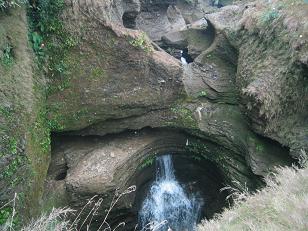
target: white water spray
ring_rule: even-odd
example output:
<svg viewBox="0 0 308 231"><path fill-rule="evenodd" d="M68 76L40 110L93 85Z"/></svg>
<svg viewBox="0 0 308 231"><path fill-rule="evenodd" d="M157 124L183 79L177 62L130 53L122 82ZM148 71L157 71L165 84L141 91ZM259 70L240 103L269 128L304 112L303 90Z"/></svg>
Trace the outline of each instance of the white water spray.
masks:
<svg viewBox="0 0 308 231"><path fill-rule="evenodd" d="M183 52L181 49L181 61L183 65L187 65L188 64L186 60L183 56Z"/></svg>
<svg viewBox="0 0 308 231"><path fill-rule="evenodd" d="M148 194L142 205L139 215L139 224L144 228L149 222L160 223L167 221L165 225L160 226L156 231L167 231L169 228L173 231L194 231L199 218L201 210L202 202L193 195L189 197L176 179L174 174L174 170L171 157L170 155L165 155L157 158L157 162L156 181L152 185Z"/></svg>

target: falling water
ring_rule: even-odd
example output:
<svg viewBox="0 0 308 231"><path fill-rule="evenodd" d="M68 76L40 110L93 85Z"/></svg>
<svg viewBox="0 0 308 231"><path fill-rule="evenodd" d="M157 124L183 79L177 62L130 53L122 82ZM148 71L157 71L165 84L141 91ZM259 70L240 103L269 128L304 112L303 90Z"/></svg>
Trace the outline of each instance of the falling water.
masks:
<svg viewBox="0 0 308 231"><path fill-rule="evenodd" d="M146 198L143 202L139 215L139 224L144 227L151 222L153 222L157 224L166 222L167 223L154 230L165 231L169 230L176 231L193 231L199 218L202 202L193 195L189 196L186 194L183 188L175 178L172 160L170 155L165 155L157 158L156 162L157 164L156 179L151 186L150 190Z"/></svg>
<svg viewBox="0 0 308 231"><path fill-rule="evenodd" d="M181 58L180 58L183 65L187 65L188 64L185 57L183 56L183 52L181 49Z"/></svg>

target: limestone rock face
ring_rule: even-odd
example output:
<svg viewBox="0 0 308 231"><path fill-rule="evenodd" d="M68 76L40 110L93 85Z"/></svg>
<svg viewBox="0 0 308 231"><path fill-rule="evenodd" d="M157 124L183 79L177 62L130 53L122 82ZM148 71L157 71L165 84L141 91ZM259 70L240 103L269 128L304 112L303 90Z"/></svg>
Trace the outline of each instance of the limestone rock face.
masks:
<svg viewBox="0 0 308 231"><path fill-rule="evenodd" d="M300 17L306 17L297 5L291 12L287 6L278 8L275 1L270 6L259 3L242 4L224 7L212 13L203 15L206 20L196 17L199 13L189 18L182 8L185 4L178 4L173 1L141 1L115 6L104 3L111 14L100 18L105 9L85 4L74 5L64 15L68 28L81 38L78 45L71 50L67 60L69 68L69 87L48 96L49 115L52 120L58 122L57 132L65 131L67 135L88 136L98 135L105 137L97 138L63 138L54 152L54 161L50 168L50 178L57 179L57 169L67 168L67 177L61 180L61 187L69 196L72 204L77 207L82 207L81 200L95 194L109 195L117 186L126 187L131 183L138 166L147 155L145 150L164 147L160 150L182 150L187 148L216 164L230 183L235 180L254 188L260 184L260 176L266 176L275 166L292 164L291 155L297 157L307 149L307 35L307 26L304 20L300 22L292 12L297 12ZM149 39L154 40L164 48L187 49L195 62L184 66L175 58L169 55ZM127 137L117 133L128 130L137 131ZM145 30L149 37L137 30L137 28ZM132 197L124 207L128 208L133 200ZM146 127L150 132L138 132ZM176 131L169 132L170 127Z"/></svg>
<svg viewBox="0 0 308 231"><path fill-rule="evenodd" d="M70 14L67 10L68 23L72 31L77 31L83 26L85 30L77 33L81 37L78 45L71 51L64 61L69 68L67 76L69 86L63 90L54 92L49 96L48 101L50 112L50 119L55 121L59 130L75 130L84 128L92 124L111 119L119 119L144 114L150 111L167 108L183 96L182 69L179 61L162 51L154 49L146 35L138 31L131 30L118 26L113 22L108 21L104 24L98 20L82 16L82 12L88 10L81 7L78 11L80 15L77 21L71 20L77 12Z"/></svg>
<svg viewBox="0 0 308 231"><path fill-rule="evenodd" d="M282 145L290 147L290 152L294 157L298 157L305 149L307 153L308 144L307 140L308 128L307 117L308 119L307 88L308 84L307 79L307 63L303 57L307 55L308 51L307 28L307 4L302 3L296 6L288 5L287 1L281 8L277 7L278 1L271 6L253 6L244 12L239 28L243 28L238 33L242 38L239 44L239 54L237 83L241 90L242 103L248 116L250 117L253 129L260 134L268 137L281 143ZM275 13L281 17L268 18L269 11L273 14Z"/></svg>

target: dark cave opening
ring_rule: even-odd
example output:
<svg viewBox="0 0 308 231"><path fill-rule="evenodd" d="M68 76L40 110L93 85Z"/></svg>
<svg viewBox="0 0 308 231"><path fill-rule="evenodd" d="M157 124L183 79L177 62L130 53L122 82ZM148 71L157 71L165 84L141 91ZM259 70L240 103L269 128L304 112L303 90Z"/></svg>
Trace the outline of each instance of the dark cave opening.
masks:
<svg viewBox="0 0 308 231"><path fill-rule="evenodd" d="M125 12L122 16L122 20L124 27L131 29L136 29L136 22L137 12Z"/></svg>
<svg viewBox="0 0 308 231"><path fill-rule="evenodd" d="M216 164L208 160L199 157L197 153L193 155L183 152L178 153L171 153L173 162L175 176L187 195L194 195L194 197L202 202L202 206L200 215L198 219L199 223L203 218L210 219L216 214L221 212L225 207L229 206L230 202L226 200L228 193L227 191L220 191L226 184L224 177L220 170ZM152 163L136 172L136 174L131 178L135 179L137 188L135 199L135 201L131 210L122 211L122 214L116 213L111 214L112 218L110 222L115 226L121 221L125 221L126 225L126 230L134 230L135 225L138 221L138 213L141 209L142 203L148 194L152 184L156 179L157 164L154 159ZM160 155L166 154L165 152Z"/></svg>
<svg viewBox="0 0 308 231"><path fill-rule="evenodd" d="M85 186L79 194L74 194L74 187L68 182L74 182L75 174L79 175L82 166L87 166L85 161L92 158L92 156L104 156L108 157L111 154L105 148L118 146L122 147L124 143L122 141L127 140L133 147L136 146L137 152L117 168L117 170L113 176L121 190L132 185L136 185L137 190L130 195L126 195L110 213L107 220L112 228L123 222L127 223L124 230L134 230L138 220L138 214L142 204L147 195L152 184L155 180L156 174L156 158L169 153L172 157L176 179L188 195L193 195L203 203L198 223L202 219L212 219L214 215L219 213L233 202L226 199L229 193L228 191L221 191L222 188L230 184L230 177L222 167L223 162L217 162L211 158L218 145L209 141L202 141L206 145L208 154L204 153L201 149L195 148L194 144L199 144L194 138L184 132L174 129L152 129L148 128L140 131L128 131L118 134L111 134L104 136L85 136L69 135L65 133L52 135L52 160L48 171L49 179L56 184L64 184L63 188L69 200L65 201L66 205L79 211L87 200L96 194L86 190L88 186L96 188L96 185L91 186L87 184L92 179L91 174L96 174L98 165L94 165L100 161L93 162L86 171L90 178L84 178ZM95 230L101 219L103 219L107 209L103 206L96 217L97 222L93 222L91 230ZM105 198L111 198L115 192L113 189L97 195L104 198L104 206L109 206L110 200ZM150 137L154 141L139 149L135 142L144 141L149 142ZM98 168L105 168L105 165L100 164ZM224 152L220 146L219 152ZM251 182L255 176L251 175ZM86 210L85 214L90 211ZM79 182L76 186L80 186Z"/></svg>
<svg viewBox="0 0 308 231"><path fill-rule="evenodd" d="M66 178L67 174L68 167L65 163L65 165L58 169L55 178L56 181L64 180Z"/></svg>
<svg viewBox="0 0 308 231"><path fill-rule="evenodd" d="M188 48L184 48L181 53L183 58L185 58L185 59L188 64L193 62L194 60L191 56L188 51Z"/></svg>

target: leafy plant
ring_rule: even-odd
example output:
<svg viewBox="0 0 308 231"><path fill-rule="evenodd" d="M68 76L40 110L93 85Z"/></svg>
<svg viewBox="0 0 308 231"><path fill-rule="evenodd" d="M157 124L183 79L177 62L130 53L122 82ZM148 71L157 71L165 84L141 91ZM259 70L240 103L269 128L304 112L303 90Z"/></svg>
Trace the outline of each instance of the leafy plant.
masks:
<svg viewBox="0 0 308 231"><path fill-rule="evenodd" d="M2 52L2 55L1 60L3 65L6 66L11 66L14 62L13 48L10 44L6 44Z"/></svg>
<svg viewBox="0 0 308 231"><path fill-rule="evenodd" d="M31 35L31 39L33 46L33 50L35 51L36 55L40 57L44 56L43 47L44 47L43 40L42 36L37 32L32 32Z"/></svg>
<svg viewBox="0 0 308 231"><path fill-rule="evenodd" d="M135 47L140 48L146 52L147 53L153 52L154 50L151 44L150 44L148 39L147 38L146 34L143 31L140 35L129 42L131 45Z"/></svg>
<svg viewBox="0 0 308 231"><path fill-rule="evenodd" d="M147 159L142 162L142 164L137 168L140 170L150 166L154 163L155 159L155 154L151 154L153 155L150 155Z"/></svg>
<svg viewBox="0 0 308 231"><path fill-rule="evenodd" d="M78 44L78 40L69 32L67 31L61 18L61 14L65 8L65 0L41 0L31 7L31 12L29 12L31 23L30 39L33 45L33 48L39 59L41 65L45 66L46 75L49 76L52 82L48 89L47 94L50 94L56 91L63 90L69 87L69 82L70 78L68 70L69 65L66 60L66 58L70 49Z"/></svg>
<svg viewBox="0 0 308 231"><path fill-rule="evenodd" d="M197 97L206 97L207 95L206 91L204 90L202 91L201 91L197 93Z"/></svg>

